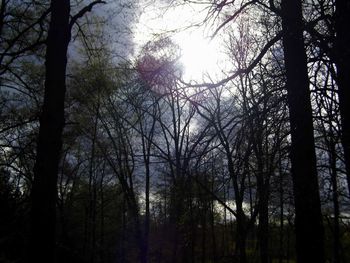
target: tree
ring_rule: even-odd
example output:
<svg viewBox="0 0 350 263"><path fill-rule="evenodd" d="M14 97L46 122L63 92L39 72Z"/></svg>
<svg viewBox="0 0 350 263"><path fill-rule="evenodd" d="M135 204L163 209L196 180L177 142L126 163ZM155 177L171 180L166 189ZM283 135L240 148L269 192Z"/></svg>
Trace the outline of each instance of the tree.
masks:
<svg viewBox="0 0 350 263"><path fill-rule="evenodd" d="M124 22L127 11L116 4L81 22L80 18L101 1L89 0L72 2L66 0L47 2L29 0L25 2L0 0L0 176L0 200L4 214L0 219L0 260L108 263L113 262L232 262L322 262L329 260L340 263L348 259L348 224L347 218L349 183L346 147L346 90L347 52L346 15L347 3L340 0L306 1L241 0L201 2L204 12L208 11L204 23L214 36L222 33L223 44L221 49L227 56L223 63L223 78L215 83L206 72L202 77L207 83L186 84L183 80L180 43L173 42L171 31L157 36L143 47L132 63L128 58L120 62L118 44L109 45L115 32L106 21L112 12L122 12ZM28 233L31 203L32 207L31 238ZM67 61L67 49L72 50L73 63ZM30 248L30 256L25 259L26 245ZM120 5L129 9L128 2L123 0ZM120 31L120 24L110 20ZM70 49L71 39L77 40Z"/></svg>
<svg viewBox="0 0 350 263"><path fill-rule="evenodd" d="M71 37L71 30L76 20L92 9L94 5L103 1L96 1L82 9L70 19L70 0L59 1L57 0L52 0L50 5L51 17L46 45L47 45L45 61L45 92L40 121L40 125L37 148L37 155L34 170L34 179L32 189L32 211L31 219L32 227L29 256L29 261L54 262L55 254L55 239L57 184L57 179L62 143L62 134L64 126L64 106L66 87L67 50Z"/></svg>
<svg viewBox="0 0 350 263"><path fill-rule="evenodd" d="M281 3L284 58L287 79L286 88L288 92L288 101L292 142L291 147L291 158L296 218L296 244L297 258L298 262L303 263L314 261L319 262L324 262L324 236L318 184L313 128L312 111L311 106L306 54L304 49L302 15L302 8L301 1L294 2L285 0Z"/></svg>
<svg viewBox="0 0 350 263"><path fill-rule="evenodd" d="M339 98L339 105L341 117L342 135L342 140L348 185L348 193L350 196L350 114L350 107L348 102L350 101L350 47L349 49L350 36L347 25L350 23L350 16L349 18L350 6L349 1L345 0L336 0L335 5L336 9L335 14L335 39L334 48L335 62L337 70L337 79Z"/></svg>

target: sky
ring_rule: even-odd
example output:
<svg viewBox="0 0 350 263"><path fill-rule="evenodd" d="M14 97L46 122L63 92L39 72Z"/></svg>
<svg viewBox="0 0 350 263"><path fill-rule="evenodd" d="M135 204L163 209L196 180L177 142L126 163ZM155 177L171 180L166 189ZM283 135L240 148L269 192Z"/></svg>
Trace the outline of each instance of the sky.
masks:
<svg viewBox="0 0 350 263"><path fill-rule="evenodd" d="M112 0L105 4L99 5L94 8L93 12L81 19L81 24L85 23L91 23L96 16L104 22L103 32L89 32L89 34L100 34L97 42L101 45L108 45L111 49L116 62L125 61L132 59L136 60L140 55L143 46L149 41L155 40L159 35L170 37L181 49L181 54L180 63L184 69L184 73L183 77L186 82L205 82L219 80L223 78L222 70L227 72L227 57L224 53L224 48L223 40L218 36L211 38L215 27L210 23L202 24L208 14L209 4L195 4L183 1L151 0L141 0L137 1L121 0ZM70 47L72 57L78 51L73 47L77 46L73 44ZM80 4L76 9L78 10L84 4Z"/></svg>
<svg viewBox="0 0 350 263"><path fill-rule="evenodd" d="M201 25L208 13L208 5L192 4L187 3L178 5L170 4L166 1L156 0L153 1L145 0L139 4L143 7L141 14L133 29L133 39L136 44L136 48L135 53L137 54L145 43L153 39L160 34L168 35L181 49L181 55L180 62L184 68L184 77L185 81L189 82L193 81L200 82L204 79L219 79L223 76L221 72L225 67L223 62L225 59L225 55L222 51L223 43L219 36L212 39L213 27L206 25Z"/></svg>

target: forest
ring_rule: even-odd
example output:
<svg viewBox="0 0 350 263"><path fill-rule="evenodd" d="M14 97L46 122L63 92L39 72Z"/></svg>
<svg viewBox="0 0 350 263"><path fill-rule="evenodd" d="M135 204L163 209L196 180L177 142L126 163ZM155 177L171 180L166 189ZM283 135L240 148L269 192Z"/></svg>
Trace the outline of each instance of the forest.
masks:
<svg viewBox="0 0 350 263"><path fill-rule="evenodd" d="M350 0L220 0L1 0L0 13L0 262L93 263L348 263L350 259ZM205 37L196 39L190 37L197 34Z"/></svg>

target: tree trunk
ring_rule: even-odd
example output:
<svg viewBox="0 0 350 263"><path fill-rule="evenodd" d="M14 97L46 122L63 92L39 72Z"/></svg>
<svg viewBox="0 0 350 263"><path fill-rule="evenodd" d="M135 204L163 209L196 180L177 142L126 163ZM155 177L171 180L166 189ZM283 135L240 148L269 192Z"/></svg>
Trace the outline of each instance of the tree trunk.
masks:
<svg viewBox="0 0 350 263"><path fill-rule="evenodd" d="M99 111L99 107L97 107L97 112L95 118L92 137L91 145L91 149L89 179L89 205L88 212L89 218L88 216L90 234L89 239L88 253L90 258L90 263L92 263L95 261L96 247L96 218L97 210L96 212L97 192L96 178L95 157L95 147L97 136L97 128Z"/></svg>
<svg viewBox="0 0 350 263"><path fill-rule="evenodd" d="M206 203L205 205L206 200L204 200L204 203L202 200L203 210L201 214L202 218L201 219L201 226L202 234L201 232L202 237L201 248L201 262L204 263L206 262L207 257L206 248L207 250L206 242L207 244L206 230L207 226L207 222L206 217L207 217L206 210Z"/></svg>
<svg viewBox="0 0 350 263"><path fill-rule="evenodd" d="M281 149L279 149L279 161L278 159L279 167L279 184L280 206L280 223L279 242L279 263L283 263L284 253L284 206L284 192L283 181L282 164Z"/></svg>
<svg viewBox="0 0 350 263"><path fill-rule="evenodd" d="M266 167L267 165L264 160L264 153L262 149L264 147L259 143L262 143L262 136L258 135L257 139L253 147L257 160L258 175L257 176L257 193L259 197L258 204L259 221L258 224L258 241L260 260L261 263L269 263L269 239L268 210L269 188L269 176L264 170L264 162Z"/></svg>
<svg viewBox="0 0 350 263"><path fill-rule="evenodd" d="M135 194L133 190L132 190L129 197L128 198L129 202L128 203L128 207L130 210L131 215L135 225L135 239L136 239L139 250L139 262L142 263L146 263L147 259L146 251L145 246L144 236L142 230L142 225L140 219L140 211L137 199Z"/></svg>
<svg viewBox="0 0 350 263"><path fill-rule="evenodd" d="M341 115L342 141L346 170L349 195L350 195L350 103L349 105L350 97L350 49L349 45L350 41L350 36L348 27L350 23L350 2L347 0L336 0L335 27L336 34L335 45L335 62L337 69L337 79L339 99L339 107Z"/></svg>
<svg viewBox="0 0 350 263"><path fill-rule="evenodd" d="M144 232L144 252L145 257L144 262L147 263L149 255L149 243L150 221L150 180L151 172L150 167L151 149L151 145L152 145L151 141L147 141L153 139L154 132L156 120L153 116L151 129L146 136L142 121L140 125L142 143L143 159L145 167L145 209ZM153 112L154 116L157 113Z"/></svg>
<svg viewBox="0 0 350 263"><path fill-rule="evenodd" d="M332 188L333 209L334 213L333 226L333 262L336 263L340 263L340 250L341 246L340 239L340 228L339 221L340 213L339 200L338 189L337 174L337 170L336 161L337 163L336 155L336 151L333 132L330 132L329 137L328 145L329 151L329 158L330 172Z"/></svg>
<svg viewBox="0 0 350 263"><path fill-rule="evenodd" d="M303 38L302 10L301 1L283 0L281 4L282 13L283 42L285 66L286 70L289 112L290 116L291 136L292 143L291 148L291 157L296 219L296 242L297 262L301 263L318 262L322 263L325 261L324 256L324 235L320 203L318 180L317 175L313 128L312 112L310 98L308 73L307 68L307 62Z"/></svg>
<svg viewBox="0 0 350 263"><path fill-rule="evenodd" d="M216 238L215 231L216 233L215 226L215 204L213 199L210 200L211 218L211 226L212 252L212 260L213 262L217 262L218 261L217 252ZM215 181L214 174L214 169L212 169L213 173L212 174L213 178L210 180L212 180L211 187L211 191L213 192L215 191L214 186L214 179Z"/></svg>
<svg viewBox="0 0 350 263"><path fill-rule="evenodd" d="M241 212L237 211L238 216L237 216L236 220L237 228L236 226L237 235L236 246L237 246L236 250L238 251L238 262L241 263L245 263L247 262L246 249L246 234L247 236L246 230L246 226L245 217L242 211Z"/></svg>
<svg viewBox="0 0 350 263"><path fill-rule="evenodd" d="M147 161L145 164L146 166L146 176L145 195L146 207L145 220L144 225L145 223L144 229L145 233L144 234L144 252L145 258L144 262L146 263L148 262L149 248L149 242L150 222L150 171L149 160L149 156L148 154Z"/></svg>
<svg viewBox="0 0 350 263"><path fill-rule="evenodd" d="M260 196L261 200L259 200L259 214L258 235L259 249L260 257L260 262L263 263L268 263L269 261L269 235L268 214L268 195L266 192L266 190L262 190L260 194L262 194Z"/></svg>
<svg viewBox="0 0 350 263"><path fill-rule="evenodd" d="M70 39L69 19L70 9L70 0L51 0L51 21L49 27L47 42L46 59L45 91L44 100L40 121L39 135L37 147L37 155L34 170L34 179L32 189L32 207L31 218L32 230L30 243L29 262L54 262L55 256L55 234L56 212L57 186L57 178L60 155L62 144L62 133L64 125L64 102L66 87L65 79L67 59L67 50Z"/></svg>
<svg viewBox="0 0 350 263"><path fill-rule="evenodd" d="M104 191L104 186L105 166L105 162L103 165L103 169L101 174L100 185L100 230L100 262L103 263L105 262L105 253L106 255L105 246L105 215L104 210L105 206Z"/></svg>

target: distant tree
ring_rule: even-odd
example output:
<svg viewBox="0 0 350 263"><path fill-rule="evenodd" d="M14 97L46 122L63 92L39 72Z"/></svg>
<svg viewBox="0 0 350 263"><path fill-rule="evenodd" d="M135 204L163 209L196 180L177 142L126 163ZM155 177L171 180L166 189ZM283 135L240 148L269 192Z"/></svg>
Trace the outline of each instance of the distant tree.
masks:
<svg viewBox="0 0 350 263"><path fill-rule="evenodd" d="M290 118L291 140L291 155L296 213L296 229L298 262L308 262L316 259L320 262L324 262L324 241L321 209L316 162L312 114L306 53L304 46L303 32L305 28L302 15L303 8L301 0L296 3L288 1L282 1L280 6L275 5L275 1L242 1L238 4L224 1L219 3L212 3L210 11L210 15L216 19L213 14L222 13L223 19L214 32L214 36L229 23L235 21L246 12L255 13L262 9L280 18L282 31L273 31L273 36L260 50L253 58L250 63L239 66L232 74L216 83L205 83L198 86L216 87L234 79L243 74L249 74L259 63L277 41L283 36L284 65L287 82L286 86ZM226 16L224 10L229 11L232 15ZM273 29L280 30L279 26Z"/></svg>

